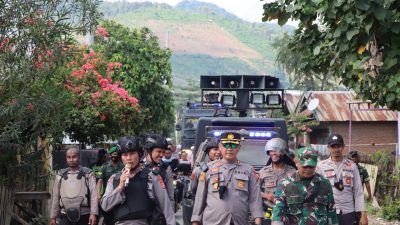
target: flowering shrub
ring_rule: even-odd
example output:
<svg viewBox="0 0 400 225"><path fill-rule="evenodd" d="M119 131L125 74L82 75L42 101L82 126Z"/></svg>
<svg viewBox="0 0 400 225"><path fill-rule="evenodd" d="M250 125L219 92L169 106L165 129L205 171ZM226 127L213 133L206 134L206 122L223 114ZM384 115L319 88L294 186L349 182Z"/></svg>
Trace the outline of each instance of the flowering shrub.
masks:
<svg viewBox="0 0 400 225"><path fill-rule="evenodd" d="M141 112L138 99L130 95L127 90L121 87L121 81L113 82L111 75L117 71L121 70L122 64L118 62L106 62L101 54L93 51L75 47L72 51L77 52L69 63L66 68L67 76L64 86L69 91L73 101L74 108L71 114L70 123L67 131L72 139L80 141L82 143L95 143L106 138L116 138L120 136L131 132L138 128L142 119ZM103 28L101 34L108 33Z"/></svg>

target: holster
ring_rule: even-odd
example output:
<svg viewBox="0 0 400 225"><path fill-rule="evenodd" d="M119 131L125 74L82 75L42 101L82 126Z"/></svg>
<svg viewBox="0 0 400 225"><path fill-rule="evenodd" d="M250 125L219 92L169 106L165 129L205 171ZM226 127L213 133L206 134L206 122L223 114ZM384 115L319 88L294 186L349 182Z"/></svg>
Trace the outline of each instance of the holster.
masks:
<svg viewBox="0 0 400 225"><path fill-rule="evenodd" d="M80 218L80 211L81 205L84 199L82 196L78 196L80 197L69 198L65 198L67 197L62 198L61 201L66 212L67 219L71 222L78 222Z"/></svg>

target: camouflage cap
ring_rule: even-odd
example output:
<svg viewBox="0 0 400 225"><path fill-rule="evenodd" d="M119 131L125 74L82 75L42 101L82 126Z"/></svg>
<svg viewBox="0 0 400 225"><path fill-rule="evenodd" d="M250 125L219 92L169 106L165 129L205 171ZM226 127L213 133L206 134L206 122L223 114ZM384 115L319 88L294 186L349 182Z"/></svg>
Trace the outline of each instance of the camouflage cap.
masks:
<svg viewBox="0 0 400 225"><path fill-rule="evenodd" d="M316 150L311 147L303 147L298 150L296 158L302 166L307 166L316 167L318 160L318 154Z"/></svg>

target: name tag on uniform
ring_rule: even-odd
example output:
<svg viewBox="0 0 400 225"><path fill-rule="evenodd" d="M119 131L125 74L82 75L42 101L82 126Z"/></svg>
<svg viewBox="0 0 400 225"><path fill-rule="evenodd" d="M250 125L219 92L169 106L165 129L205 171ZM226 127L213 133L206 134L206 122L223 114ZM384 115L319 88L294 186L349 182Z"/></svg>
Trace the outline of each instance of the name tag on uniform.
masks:
<svg viewBox="0 0 400 225"><path fill-rule="evenodd" d="M218 172L219 169L216 167L214 168L213 169L212 167L211 172Z"/></svg>
<svg viewBox="0 0 400 225"><path fill-rule="evenodd" d="M353 177L353 172L343 171L343 177Z"/></svg>
<svg viewBox="0 0 400 225"><path fill-rule="evenodd" d="M333 170L327 170L329 171L324 171L325 178L326 176L327 178L335 176L335 171Z"/></svg>
<svg viewBox="0 0 400 225"><path fill-rule="evenodd" d="M265 186L269 188L276 187L276 181L266 181L265 184Z"/></svg>

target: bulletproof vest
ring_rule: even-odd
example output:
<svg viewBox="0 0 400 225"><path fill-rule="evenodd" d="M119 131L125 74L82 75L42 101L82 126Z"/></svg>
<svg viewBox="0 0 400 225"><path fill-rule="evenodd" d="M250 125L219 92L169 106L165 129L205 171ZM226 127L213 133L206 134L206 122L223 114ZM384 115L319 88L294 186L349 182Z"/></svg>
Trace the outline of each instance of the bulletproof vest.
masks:
<svg viewBox="0 0 400 225"><path fill-rule="evenodd" d="M59 175L61 176L60 183L60 205L63 209L65 204L71 204L83 206L89 206L90 202L90 197L88 181L86 177L86 174L91 172L91 170L86 168L80 168L78 173L72 174L69 173L69 168L60 171Z"/></svg>
<svg viewBox="0 0 400 225"><path fill-rule="evenodd" d="M116 206L113 212L114 213L115 221L133 220L140 219L149 219L154 211L155 209L155 204L153 200L149 197L148 190L148 175L151 171L147 168L145 168L133 177L129 179L129 183L127 187L125 187L124 191L126 199L124 203ZM118 172L114 178L113 183L114 188L118 187L120 180L121 172Z"/></svg>

